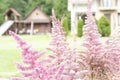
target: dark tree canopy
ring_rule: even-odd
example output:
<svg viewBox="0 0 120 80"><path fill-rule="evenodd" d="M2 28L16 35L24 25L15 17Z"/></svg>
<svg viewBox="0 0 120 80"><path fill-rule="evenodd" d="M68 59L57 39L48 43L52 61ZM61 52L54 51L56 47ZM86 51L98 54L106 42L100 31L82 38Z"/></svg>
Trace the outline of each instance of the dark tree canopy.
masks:
<svg viewBox="0 0 120 80"><path fill-rule="evenodd" d="M67 9L67 0L1 0L0 5L0 23L1 25L4 21L4 14L7 9L11 8L15 8L22 16L22 18L24 18L26 14L27 15L34 7L39 6L47 15L51 16L51 9L54 8L55 10L56 16L60 19L64 13L65 16L69 16L69 13Z"/></svg>

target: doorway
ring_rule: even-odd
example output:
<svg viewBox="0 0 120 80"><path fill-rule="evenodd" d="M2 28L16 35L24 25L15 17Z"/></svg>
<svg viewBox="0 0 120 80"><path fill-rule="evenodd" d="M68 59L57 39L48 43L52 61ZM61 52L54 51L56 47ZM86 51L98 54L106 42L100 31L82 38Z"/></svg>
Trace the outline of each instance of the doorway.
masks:
<svg viewBox="0 0 120 80"><path fill-rule="evenodd" d="M104 14L111 23L111 14L109 13L105 14Z"/></svg>

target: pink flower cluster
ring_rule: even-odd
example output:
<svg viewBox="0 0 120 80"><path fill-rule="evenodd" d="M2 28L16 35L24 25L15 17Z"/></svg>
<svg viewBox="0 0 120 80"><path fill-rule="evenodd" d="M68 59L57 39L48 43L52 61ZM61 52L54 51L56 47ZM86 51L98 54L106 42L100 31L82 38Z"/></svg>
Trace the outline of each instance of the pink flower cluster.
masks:
<svg viewBox="0 0 120 80"><path fill-rule="evenodd" d="M80 65L81 69L81 71L86 71L86 73L83 73L81 79L84 80L119 80L120 78L120 73L119 75L120 71L120 45L119 47L120 40L119 38L115 39L116 38L112 39L109 39L106 43L102 43L100 35L98 32L98 31L93 15L92 17L91 9L90 11L91 7L90 2L89 2L87 14L87 20L86 18L85 24L83 28L83 46L85 49L79 53L78 52L79 58L77 59Z"/></svg>
<svg viewBox="0 0 120 80"><path fill-rule="evenodd" d="M21 50L22 56L22 60L23 64L17 63L16 64L18 68L20 70L24 77L20 79L21 78L15 78L12 80L120 80L120 39L118 38L114 38L108 39L104 44L101 40L101 36L98 32L98 30L94 19L91 12L91 5L89 0L88 1L88 5L87 18L85 22L85 24L83 28L83 43L82 47L84 47L84 49L78 52L74 49L72 49L70 48L66 38L64 35L64 33L60 21L56 19L54 12L53 10L52 13L52 22L53 28L52 26L51 40L50 47L47 49L51 51L51 53L47 59L39 60L40 56L41 58L43 54L44 56L44 52L41 52L35 51L25 42L17 35L13 32L10 31L10 35L12 35L17 42L19 47L22 51Z"/></svg>
<svg viewBox="0 0 120 80"><path fill-rule="evenodd" d="M12 35L17 42L18 44L18 46L21 50L22 54L22 62L24 63L19 64L21 63L16 63L17 68L19 69L21 73L24 77L20 79L21 78L12 78L12 80L59 80L60 76L62 73L64 67L62 66L61 66L56 69L56 73L52 74L53 72L49 70L45 69L47 68L46 64L50 62L50 60L39 60L39 58L43 56L45 53L43 52L39 53L38 51L34 51L31 46L30 46L17 35L13 32L12 31L8 32L11 34L9 35Z"/></svg>
<svg viewBox="0 0 120 80"><path fill-rule="evenodd" d="M51 51L52 51L51 55L49 55L49 60L50 58L51 62L49 66L52 67L57 65L58 66L63 65L64 67L63 74L62 72L61 79L59 80L75 80L73 79L77 78L76 72L78 71L78 66L79 66L76 61L75 58L76 60L76 56L75 56L76 54L74 50L70 49L69 44L68 44L62 28L61 23L60 21L56 19L54 12L54 10L52 10L52 16L53 14L52 19L53 23L52 21L53 26L51 35L52 35L51 43L50 44L50 48L47 48Z"/></svg>

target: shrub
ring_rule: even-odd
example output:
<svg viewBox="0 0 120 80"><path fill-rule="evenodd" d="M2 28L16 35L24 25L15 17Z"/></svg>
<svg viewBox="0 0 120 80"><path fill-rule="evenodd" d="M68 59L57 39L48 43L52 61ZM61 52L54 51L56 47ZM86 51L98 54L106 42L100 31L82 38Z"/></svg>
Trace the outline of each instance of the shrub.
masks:
<svg viewBox="0 0 120 80"><path fill-rule="evenodd" d="M95 21L98 28L98 31L101 35L102 33L102 31L98 24L99 20L98 21L95 17Z"/></svg>
<svg viewBox="0 0 120 80"><path fill-rule="evenodd" d="M79 19L77 23L77 36L80 37L81 37L83 33L83 28L82 30L83 26L83 20L81 19Z"/></svg>
<svg viewBox="0 0 120 80"><path fill-rule="evenodd" d="M102 36L106 36L105 37L110 35L111 31L110 26L110 21L104 16L103 16L99 19L98 24L98 28L99 32Z"/></svg>
<svg viewBox="0 0 120 80"><path fill-rule="evenodd" d="M69 33L69 29L68 18L66 17L64 17L62 21L62 23L63 29L66 35L70 34Z"/></svg>

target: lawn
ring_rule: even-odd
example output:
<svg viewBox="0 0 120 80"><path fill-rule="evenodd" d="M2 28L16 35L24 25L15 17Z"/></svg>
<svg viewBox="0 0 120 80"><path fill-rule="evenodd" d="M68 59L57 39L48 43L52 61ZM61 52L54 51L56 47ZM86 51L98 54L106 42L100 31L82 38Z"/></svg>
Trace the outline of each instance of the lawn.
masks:
<svg viewBox="0 0 120 80"><path fill-rule="evenodd" d="M18 71L14 63L17 61L20 61L21 60L20 51L21 50L17 49L16 45L17 47L17 45L14 39L10 36L0 36L0 77L8 77L13 75L17 73L18 73ZM35 35L33 36L25 35L20 36L31 45L32 45L32 46L35 50L42 51L46 50L46 48L47 48L50 41L50 36L46 35ZM47 55L46 53L45 57Z"/></svg>

